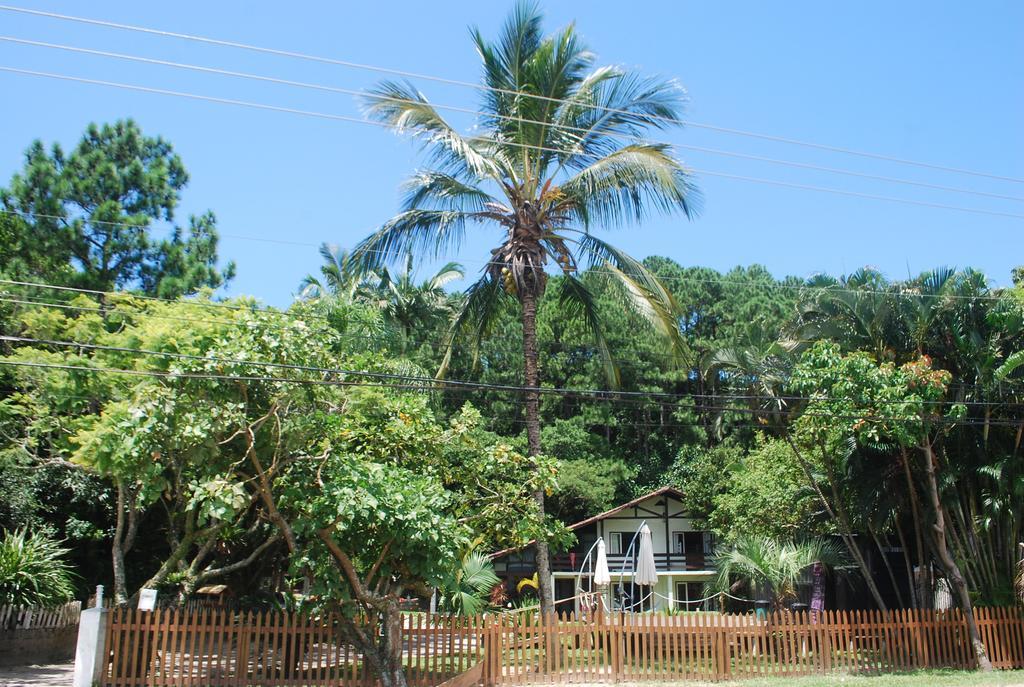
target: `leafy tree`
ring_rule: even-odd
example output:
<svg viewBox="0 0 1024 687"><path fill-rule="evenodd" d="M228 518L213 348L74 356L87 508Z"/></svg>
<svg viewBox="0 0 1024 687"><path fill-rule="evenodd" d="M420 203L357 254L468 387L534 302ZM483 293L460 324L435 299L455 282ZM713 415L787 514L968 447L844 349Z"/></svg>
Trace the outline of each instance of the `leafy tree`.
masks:
<svg viewBox="0 0 1024 687"><path fill-rule="evenodd" d="M762 438L754 448L741 458L725 466L720 479L727 481L725 487L712 497L713 508L710 512L709 524L721 537L734 540L746 536L787 540L823 529L816 516L817 506L812 494L808 490L799 465L784 441Z"/></svg>
<svg viewBox="0 0 1024 687"><path fill-rule="evenodd" d="M497 42L489 42L476 30L472 37L482 60L486 90L480 126L473 136L460 135L413 86L385 81L368 98L369 115L397 129L423 138L436 166L418 173L409 181L404 209L358 246L352 255L364 269L372 269L407 253L436 255L461 245L468 223L498 226L505 236L491 254L483 277L467 290L464 307L456 320L456 331L469 328L480 339L501 302L511 299L519 304L523 336L523 382L532 389L540 386L540 371L537 337L537 309L547 287L549 259L562 274L558 294L565 316L581 316L592 328L610 372L612 367L599 329L591 291L576 275L579 263L602 266L602 274L619 283L623 299L665 335L678 338L674 300L644 265L590 233L592 228L640 218L651 209L694 213L695 194L688 174L666 145L646 142L623 143L618 135L638 136L646 130L677 123L681 92L674 83L647 79L614 67L593 68L593 59L571 26L548 38L542 34L540 14L532 4L517 4ZM529 455L541 454L539 395L530 390L523 395ZM538 542L538 567L542 578L549 574L547 542ZM541 586L542 610L552 613L553 605L548 588ZM544 493L537 492L537 506L543 513Z"/></svg>
<svg viewBox="0 0 1024 687"><path fill-rule="evenodd" d="M933 369L931 360L925 356L897 367L893 363L876 364L867 354L855 353L843 356L835 344L820 343L809 349L794 373L793 386L799 393L812 398L797 424L800 445L817 452L826 469L833 496L831 505L819 489L824 505L835 510L844 532L850 532L851 525L835 485L840 479L834 472L835 445L850 439L863 443L890 441L901 447L909 471L913 472L925 495L930 521L927 531L929 543L962 609L979 668L990 670L991 664L979 634L969 588L957 558L951 519L943 497L943 480L941 474L941 437L964 411L963 406L953 406L948 416L943 413L943 403L952 376L948 371ZM833 418L845 418L840 424Z"/></svg>
<svg viewBox="0 0 1024 687"><path fill-rule="evenodd" d="M428 597L432 588L444 588L451 606L466 604L466 552L484 540L499 546L521 546L535 538L565 538L564 529L537 518L532 493L553 488L556 471L552 460L519 455L506 444L492 444L478 431L479 413L467 407L445 428L434 422L425 396L356 389L343 393L344 416L330 415L323 440L297 460L278 460L263 467L253 464L267 508L280 516L278 521L292 552L292 572L303 579L310 593L338 604L345 613L343 632L370 660L385 686L405 685L402 663L400 599L406 592ZM370 632L359 619L380 617L382 633ZM480 582L486 575L478 569L469 576ZM271 466L281 466L274 476Z"/></svg>
<svg viewBox="0 0 1024 687"><path fill-rule="evenodd" d="M41 141L36 141L26 150L24 170L13 177L8 188L0 192L0 204L6 214L0 231L18 251L5 251L0 259L0 272L13 276L99 290L133 288L167 299L223 285L234 275L234 264L217 270L217 235L213 213L190 217L187 232L175 225L168 239L158 240L150 235L155 223L172 221L188 176L182 161L165 139L146 137L134 121L126 120L100 126L90 125L78 145L68 154L57 144L48 152Z"/></svg>
<svg viewBox="0 0 1024 687"><path fill-rule="evenodd" d="M74 573L66 560L67 551L60 543L41 531L30 536L25 530L8 531L4 529L0 541L0 606L31 607L52 607L71 600L75 594Z"/></svg>

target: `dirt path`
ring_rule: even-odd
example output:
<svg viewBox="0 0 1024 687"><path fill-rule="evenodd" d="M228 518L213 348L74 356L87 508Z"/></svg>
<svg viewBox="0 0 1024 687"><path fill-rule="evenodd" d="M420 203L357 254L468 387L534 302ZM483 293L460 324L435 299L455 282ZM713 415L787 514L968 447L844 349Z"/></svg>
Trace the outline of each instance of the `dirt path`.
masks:
<svg viewBox="0 0 1024 687"><path fill-rule="evenodd" d="M71 687L74 669L74 663L67 664L0 667L0 687Z"/></svg>

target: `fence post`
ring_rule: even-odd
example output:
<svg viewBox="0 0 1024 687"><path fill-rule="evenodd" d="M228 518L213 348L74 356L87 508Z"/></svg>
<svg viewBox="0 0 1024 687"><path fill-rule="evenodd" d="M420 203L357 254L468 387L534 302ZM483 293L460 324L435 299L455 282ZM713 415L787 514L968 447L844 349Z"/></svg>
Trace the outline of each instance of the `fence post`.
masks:
<svg viewBox="0 0 1024 687"><path fill-rule="evenodd" d="M718 667L717 671L719 677L726 677L730 675L731 671L731 663L730 638L728 634L728 629L723 622L729 616L718 616L715 631L717 641L718 657Z"/></svg>
<svg viewBox="0 0 1024 687"><path fill-rule="evenodd" d="M107 637L108 611L102 607L103 586L97 586L97 607L83 610L80 615L73 681L73 687L91 687L95 684L102 684L108 661L106 642Z"/></svg>

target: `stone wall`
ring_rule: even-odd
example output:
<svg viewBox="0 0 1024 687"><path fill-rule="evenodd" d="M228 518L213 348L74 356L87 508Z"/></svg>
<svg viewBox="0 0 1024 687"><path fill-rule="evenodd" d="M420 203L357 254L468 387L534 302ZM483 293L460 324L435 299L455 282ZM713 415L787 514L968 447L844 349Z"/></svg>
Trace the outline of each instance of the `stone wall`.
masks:
<svg viewBox="0 0 1024 687"><path fill-rule="evenodd" d="M52 628L4 629L0 631L0 666L6 666L68 662L74 659L77 639L78 624Z"/></svg>

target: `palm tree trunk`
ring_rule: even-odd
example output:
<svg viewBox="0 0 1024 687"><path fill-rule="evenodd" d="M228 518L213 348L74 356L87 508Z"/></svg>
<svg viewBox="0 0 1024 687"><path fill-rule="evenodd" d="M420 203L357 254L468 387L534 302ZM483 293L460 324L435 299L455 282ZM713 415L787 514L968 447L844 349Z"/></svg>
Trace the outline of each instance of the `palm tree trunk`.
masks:
<svg viewBox="0 0 1024 687"><path fill-rule="evenodd" d="M539 369L536 330L536 316L539 297L538 289L529 287L520 289L519 293L522 312L524 370L524 381L529 390L524 393L525 419L527 433L528 455L532 457L541 454L540 420L539 415ZM546 616L554 614L554 605L552 596L550 563L548 543L540 536L536 543L536 558L539 587L538 591L542 616ZM543 520L545 513L545 495L543 490L538 490L534 495L538 516Z"/></svg>
<svg viewBox="0 0 1024 687"><path fill-rule="evenodd" d="M919 608L919 602L917 596L916 583L913 572L913 565L911 561L908 545L898 514L894 519L894 524L900 543L904 562L910 597L910 608Z"/></svg>
<svg viewBox="0 0 1024 687"><path fill-rule="evenodd" d="M921 446L925 459L925 474L934 519L933 528L933 538L938 559L945 570L950 584L957 596L966 621L967 628L979 669L985 671L992 671L992 666L985 647L981 639L968 590L963 576L947 546L944 512L940 499L936 474L934 453L929 442L925 441Z"/></svg>
<svg viewBox="0 0 1024 687"><path fill-rule="evenodd" d="M877 531L869 521L867 527L878 551L882 562L885 568L896 597L898 606L901 608L905 607L903 598L893 569Z"/></svg>
<svg viewBox="0 0 1024 687"><path fill-rule="evenodd" d="M912 519L914 529L918 559L918 566L919 574L917 582L919 586L917 593L917 598L921 608L930 608L932 604L930 577L927 572L923 527L916 490L911 471L909 454L905 448L901 448L902 466L910 499Z"/></svg>
<svg viewBox="0 0 1024 687"><path fill-rule="evenodd" d="M787 433L785 438L802 469L810 485L817 495L829 517L839 525L839 534L852 558L859 568L870 593L879 609L884 612L888 609L876 585L871 571L859 547L853 538L853 528L841 500L827 451L822 448L822 456L827 474L827 479L834 504L830 502L814 475L810 465L799 450L791 436Z"/></svg>

